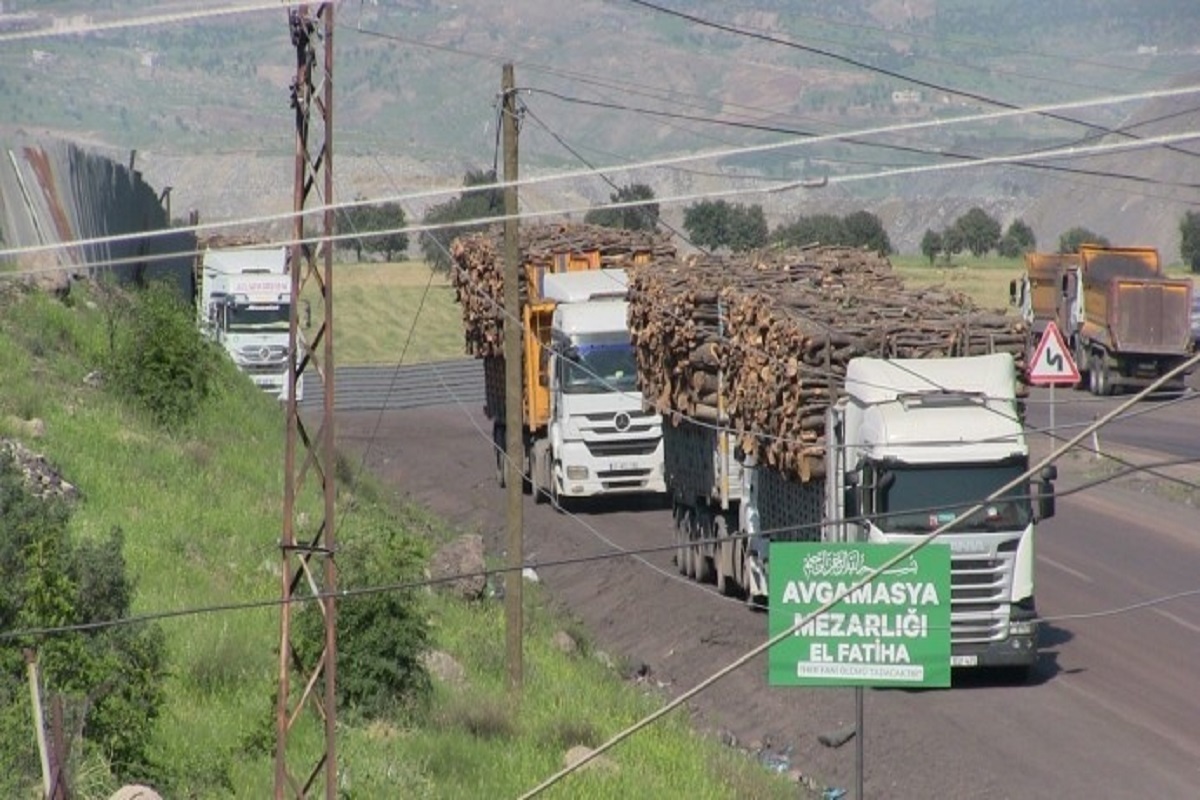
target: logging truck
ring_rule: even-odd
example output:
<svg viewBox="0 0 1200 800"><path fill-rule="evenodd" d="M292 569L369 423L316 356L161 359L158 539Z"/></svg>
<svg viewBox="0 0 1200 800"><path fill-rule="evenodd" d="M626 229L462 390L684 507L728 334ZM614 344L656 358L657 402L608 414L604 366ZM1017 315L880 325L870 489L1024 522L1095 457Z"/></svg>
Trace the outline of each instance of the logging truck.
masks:
<svg viewBox="0 0 1200 800"><path fill-rule="evenodd" d="M627 294L630 270L637 270L674 250L658 234L615 230L583 225L522 227L520 240L521 404L524 488L539 502L552 501L558 509L575 499L621 495L663 496L662 416L646 408L636 382L636 369L627 321ZM467 350L484 361L485 415L491 420L498 481L503 485L507 433L505 362L502 350L504 315L500 313L504 274L497 232L460 237L451 244L457 298L462 308Z"/></svg>
<svg viewBox="0 0 1200 800"><path fill-rule="evenodd" d="M980 314L954 297L953 317L943 299L914 294L890 280L890 265L863 263L859 254L833 253L826 260L806 253L767 269L759 259L751 264L690 265L674 274L663 268L637 277L631 297L631 322L643 391L664 415L664 462L673 511L676 561L679 572L761 607L768 597L769 545L771 541L912 542L934 530L1026 471L1030 460L1021 417L1017 362L1024 357L1024 331L1017 320ZM1028 668L1036 659L1033 534L1035 521L1053 516L1055 469L989 503L943 535L952 552L952 644L954 665ZM879 322L899 307L910 317L904 324ZM877 320L860 328L857 317Z"/></svg>

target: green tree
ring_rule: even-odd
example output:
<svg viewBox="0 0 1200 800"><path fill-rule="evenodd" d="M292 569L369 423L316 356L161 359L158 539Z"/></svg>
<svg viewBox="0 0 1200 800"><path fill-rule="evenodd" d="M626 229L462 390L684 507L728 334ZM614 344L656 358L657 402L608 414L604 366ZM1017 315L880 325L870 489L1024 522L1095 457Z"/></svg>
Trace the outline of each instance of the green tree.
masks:
<svg viewBox="0 0 1200 800"><path fill-rule="evenodd" d="M643 205L620 208L599 207L591 209L585 214L584 223L630 230L653 230L657 227L660 209L658 204L651 202L656 196L649 185L637 183L619 187L616 192L610 194L610 203L643 202Z"/></svg>
<svg viewBox="0 0 1200 800"><path fill-rule="evenodd" d="M1200 274L1200 212L1187 211L1180 222L1180 245L1181 257L1188 264L1192 273Z"/></svg>
<svg viewBox="0 0 1200 800"><path fill-rule="evenodd" d="M964 247L977 257L981 257L997 246L1001 237L1001 224L979 207L972 207L968 212L957 219L953 227L959 231Z"/></svg>
<svg viewBox="0 0 1200 800"><path fill-rule="evenodd" d="M860 210L847 215L841 223L845 234L844 244L851 246L868 248L882 255L886 255L892 252L890 240L880 218L874 214L864 210Z"/></svg>
<svg viewBox="0 0 1200 800"><path fill-rule="evenodd" d="M744 252L765 246L768 240L769 229L762 206L757 204L747 206L735 204L730 231L730 240L728 244L731 251L736 252Z"/></svg>
<svg viewBox="0 0 1200 800"><path fill-rule="evenodd" d="M948 263L953 256L962 252L966 247L966 243L965 238L960 228L956 225L951 225L943 231L941 235L943 256Z"/></svg>
<svg viewBox="0 0 1200 800"><path fill-rule="evenodd" d="M932 267L938 254L942 251L943 245L943 240L942 235L931 229L927 229L924 234L920 243L920 247L922 254L928 258Z"/></svg>
<svg viewBox="0 0 1200 800"><path fill-rule="evenodd" d="M400 230L406 223L406 216L401 206L394 202L372 205L357 205L344 210L344 218L349 230L344 232L354 234L354 238L349 240L350 246L356 251L356 261L362 261L362 251L384 253L387 261L392 261L393 254L406 252L409 243L407 234ZM366 199L360 196L355 199L359 201Z"/></svg>
<svg viewBox="0 0 1200 800"><path fill-rule="evenodd" d="M799 247L813 244L832 245L846 244L848 238L843 219L831 214L817 214L809 216L802 216L787 224L778 226L771 236L772 242L783 247L794 246Z"/></svg>
<svg viewBox="0 0 1200 800"><path fill-rule="evenodd" d="M1034 250L1036 246L1036 238L1031 228L1022 219L1018 218L1012 221L996 247L998 254L1005 257L1013 258Z"/></svg>
<svg viewBox="0 0 1200 800"><path fill-rule="evenodd" d="M69 718L81 720L84 754L102 756L119 782L156 775L150 747L155 723L163 702L166 673L165 638L157 625L140 624L67 632L48 637L23 637L6 642L0 650L0 720L23 720L19 726L0 725L0 751L10 756L7 770L0 772L0 790L7 796L30 796L16 789L36 783L39 771L37 754L28 727L28 695L23 648L36 649L47 693L62 696ZM0 458L0 571L5 577L5 591L0 594L0 630L15 631L129 618L134 591L123 556L123 535L119 528L94 539L75 541L69 534L69 508L63 500L34 498L28 491L22 471L7 454Z"/></svg>
<svg viewBox="0 0 1200 800"><path fill-rule="evenodd" d="M494 171L470 170L465 174L463 182L464 190L458 197L431 207L423 217L424 224L444 226L423 233L421 241L421 250L426 260L435 270L448 271L451 265L449 250L450 242L458 236L483 230L487 223L471 221L502 215L504 207L503 191L495 187L496 175Z"/></svg>
<svg viewBox="0 0 1200 800"><path fill-rule="evenodd" d="M1104 247L1110 246L1109 240L1083 227L1077 226L1069 229L1060 236L1058 252L1062 254L1078 253L1081 245L1086 244L1092 244Z"/></svg>

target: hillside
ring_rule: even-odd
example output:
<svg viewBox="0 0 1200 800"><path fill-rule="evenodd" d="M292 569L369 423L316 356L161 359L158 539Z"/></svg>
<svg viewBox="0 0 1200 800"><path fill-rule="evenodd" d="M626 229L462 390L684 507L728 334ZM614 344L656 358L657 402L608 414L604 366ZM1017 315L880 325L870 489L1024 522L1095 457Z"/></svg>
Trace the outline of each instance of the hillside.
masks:
<svg viewBox="0 0 1200 800"><path fill-rule="evenodd" d="M982 99L1025 105L1158 89L1200 70L1200 5L1180 0L1132 5L1111 0L984 2L937 0L730 4L701 0L663 5L740 31L721 30L630 2L582 0L567 11L551 0L498 4L475 0L379 0L340 7L335 45L337 195L389 196L457 184L465 168L491 165L495 146L495 101L501 61L514 60L525 106L521 162L526 175L598 165L781 141L781 136L823 134L996 110ZM9 130L48 131L93 143L124 162L133 148L150 183L173 188L174 216L194 207L209 221L288 209L291 199L293 121L286 97L295 62L283 13L256 13L64 38L0 40L0 96ZM1176 196L1151 185L1087 178L1012 166L889 180L861 180L812 197L796 193L746 196L764 205L772 222L815 209L872 208L887 221L893 242L912 252L925 227L941 227L974 203L1004 219L1023 215L1044 243L1054 240L1068 218L1116 238L1148 237L1172 259L1178 252L1172 228L1183 207ZM936 152L976 156L1032 150L1078 140L1082 128L1046 118L1023 117L783 149L610 177L616 181L645 180L661 197L724 190L767 178L862 175L940 159ZM20 31L67 20L104 22L154 10L185 13L194 6L180 3L8 0L0 29ZM611 188L599 179L581 179L531 188L525 195L530 209L579 207L604 200ZM1155 111L1124 104L1070 113L1112 128ZM1102 169L1145 175L1145 154L1108 157ZM1149 176L1180 175L1180 164L1163 162ZM1166 119L1157 130L1186 130L1181 119ZM411 201L410 216L438 198Z"/></svg>

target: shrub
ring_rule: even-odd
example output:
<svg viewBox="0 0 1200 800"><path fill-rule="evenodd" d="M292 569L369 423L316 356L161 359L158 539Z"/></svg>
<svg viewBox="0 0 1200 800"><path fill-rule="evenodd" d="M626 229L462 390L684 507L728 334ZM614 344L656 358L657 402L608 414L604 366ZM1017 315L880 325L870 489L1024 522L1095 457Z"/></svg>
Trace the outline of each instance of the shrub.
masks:
<svg viewBox="0 0 1200 800"><path fill-rule="evenodd" d="M155 283L137 294L123 317L122 323L112 331L109 369L114 389L147 410L159 426L171 429L182 427L194 418L200 405L214 390L218 353L196 330L190 310L167 284Z"/></svg>

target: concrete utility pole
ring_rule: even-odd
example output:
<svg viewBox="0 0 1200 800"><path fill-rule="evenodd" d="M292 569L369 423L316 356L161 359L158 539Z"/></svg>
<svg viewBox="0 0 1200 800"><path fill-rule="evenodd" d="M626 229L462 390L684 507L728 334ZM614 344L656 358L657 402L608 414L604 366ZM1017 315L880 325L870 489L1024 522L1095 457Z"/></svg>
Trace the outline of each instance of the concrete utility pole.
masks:
<svg viewBox="0 0 1200 800"><path fill-rule="evenodd" d="M505 587L506 645L509 687L513 695L519 694L523 687L523 468L524 460L522 366L522 310L520 304L520 266L517 186L509 185L504 190L504 293L503 348L505 357L506 457L505 469L507 498L507 551ZM516 182L518 175L518 134L514 71L512 63L503 65L501 90L504 182Z"/></svg>
<svg viewBox="0 0 1200 800"><path fill-rule="evenodd" d="M336 719L336 633L335 496L332 238L334 233L333 192L333 3L320 3L313 13L307 3L289 10L289 28L297 56L297 72L291 89L296 131L293 242L289 263L291 278L291 301L283 521L282 538L282 594L274 797L308 798L323 774L326 799L337 798ZM319 608L324 624L323 646L314 663L303 663L293 642L292 619L298 607L293 601L320 596ZM324 393L320 428L311 436L299 413L296 395L297 380L310 363L321 379ZM299 309L302 290L311 283L320 294L323 315L311 341L305 344L300 330ZM300 539L296 529L312 526L298 510L298 501L310 474L320 492L322 514L315 531ZM304 718L318 722L324 741L314 764L312 752L292 752L291 735ZM315 189L318 203L323 206L321 242L305 245L304 208ZM317 712L309 717L301 717L306 706ZM292 670L299 680L291 684Z"/></svg>

